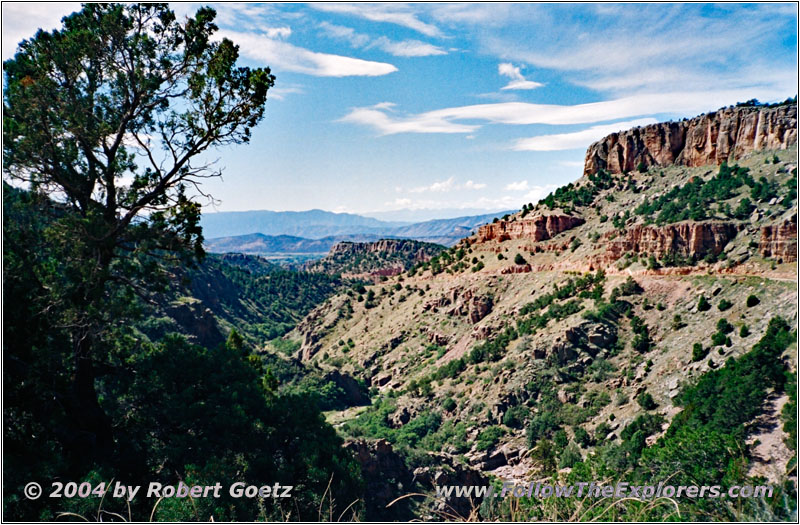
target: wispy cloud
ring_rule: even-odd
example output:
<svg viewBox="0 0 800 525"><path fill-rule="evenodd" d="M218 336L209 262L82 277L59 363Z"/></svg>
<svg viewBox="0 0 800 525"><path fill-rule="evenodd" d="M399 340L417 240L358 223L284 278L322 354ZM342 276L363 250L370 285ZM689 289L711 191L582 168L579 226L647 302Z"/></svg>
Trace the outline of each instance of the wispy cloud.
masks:
<svg viewBox="0 0 800 525"><path fill-rule="evenodd" d="M501 88L503 90L526 90L538 88L543 86L543 84L525 79L525 77L521 74L520 67L514 65L510 63L500 63L498 66L498 73L503 76L507 77L511 80L507 85Z"/></svg>
<svg viewBox="0 0 800 525"><path fill-rule="evenodd" d="M621 122L591 127L581 131L570 133L544 135L518 140L511 149L518 151L549 151L575 149L582 149L609 134L636 127L652 124L658 122L653 117L639 120Z"/></svg>
<svg viewBox="0 0 800 525"><path fill-rule="evenodd" d="M377 48L394 56L405 57L420 57L436 55L446 55L447 51L438 46L417 40L409 40L395 41L383 36L374 39L368 35L356 32L353 28L334 24L323 21L317 25L325 36L348 42L352 47L368 49Z"/></svg>
<svg viewBox="0 0 800 525"><path fill-rule="evenodd" d="M411 6L400 4L350 4L328 3L317 3L309 5L315 9L327 12L353 16L376 22L384 22L398 25L412 29L424 35L432 37L441 36L441 31L434 25L421 21Z"/></svg>
<svg viewBox="0 0 800 525"><path fill-rule="evenodd" d="M782 12L767 4L739 4L729 7L675 4L643 4L631 9L616 5L539 5L523 5L503 21L505 31L482 31L478 36L484 51L505 60L516 61L559 72L566 81L598 91L618 95L656 91L730 89L757 86L779 88L788 96L796 91L796 76L775 75L777 62L795 61L784 46L776 45L776 35L781 34L796 40L796 13ZM769 72L771 66L773 74L765 78L747 74L751 70Z"/></svg>
<svg viewBox="0 0 800 525"><path fill-rule="evenodd" d="M218 37L228 37L240 46L240 52L245 56L253 60L261 61L274 68L317 76L337 77L354 76L381 76L397 71L396 67L392 64L312 51L277 39L273 39L261 34L239 32L228 30L220 30Z"/></svg>
<svg viewBox="0 0 800 525"><path fill-rule="evenodd" d="M716 109L721 106L752 98L755 92L748 90L701 92L679 92L636 95L607 101L570 105L535 104L520 102L512 102L451 107L406 116L402 116L374 107L352 109L341 121L360 124L371 127L384 135L400 133L471 133L480 128L481 124L464 124L459 121L482 121L494 124L521 125L541 124L552 125L566 125L589 124L657 114L694 114Z"/></svg>
<svg viewBox="0 0 800 525"><path fill-rule="evenodd" d="M419 57L439 55L446 55L447 51L437 46L416 40L393 41L385 37L380 37L367 47L375 46L392 55L402 57Z"/></svg>

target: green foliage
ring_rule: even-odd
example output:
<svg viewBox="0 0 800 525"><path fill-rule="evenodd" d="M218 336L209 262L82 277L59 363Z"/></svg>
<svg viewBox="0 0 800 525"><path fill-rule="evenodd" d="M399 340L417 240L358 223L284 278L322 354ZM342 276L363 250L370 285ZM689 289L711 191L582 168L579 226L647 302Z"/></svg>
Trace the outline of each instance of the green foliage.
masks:
<svg viewBox="0 0 800 525"><path fill-rule="evenodd" d="M652 396L647 392L643 392L637 396L636 400L639 405L645 410L653 410L658 406L655 402Z"/></svg>
<svg viewBox="0 0 800 525"><path fill-rule="evenodd" d="M592 440L590 434L582 427L576 427L574 430L574 442L583 447L587 447L592 444Z"/></svg>
<svg viewBox="0 0 800 525"><path fill-rule="evenodd" d="M498 442L501 437L505 434L505 430L501 426L493 425L482 430L479 434L476 440L476 449L479 451L485 451L494 447Z"/></svg>
<svg viewBox="0 0 800 525"><path fill-rule="evenodd" d="M747 297L746 302L746 306L749 307L753 307L759 304L760 302L759 298L756 296L751 294Z"/></svg>
<svg viewBox="0 0 800 525"><path fill-rule="evenodd" d="M725 311L729 309L733 306L732 302L726 299L722 299L718 305L718 309L721 311Z"/></svg>
<svg viewBox="0 0 800 525"><path fill-rule="evenodd" d="M709 348L704 348L701 343L694 343L692 351L692 361L696 362L702 360L707 356L709 352Z"/></svg>
<svg viewBox="0 0 800 525"><path fill-rule="evenodd" d="M789 399L787 403L783 407L781 415L784 422L783 429L788 435L785 442L789 448L795 452L795 460L796 462L797 442L797 372L791 373L786 372L786 378L785 391Z"/></svg>
<svg viewBox="0 0 800 525"><path fill-rule="evenodd" d="M515 256L514 261L515 264L520 265L526 264L526 260L525 259L521 254L517 253Z"/></svg>
<svg viewBox="0 0 800 525"><path fill-rule="evenodd" d="M711 305L705 297L706 296L700 296L699 300L697 305L698 311L702 312L710 310L711 306Z"/></svg>
<svg viewBox="0 0 800 525"><path fill-rule="evenodd" d="M509 408L503 415L502 421L503 425L513 428L523 428L530 414L530 410L522 405L516 405Z"/></svg>
<svg viewBox="0 0 800 525"><path fill-rule="evenodd" d="M598 173L589 175L587 183L580 186L570 183L557 189L555 192L550 194L541 201L551 210L558 206L565 208L569 206L582 207L592 205L596 197L601 191L613 187L614 183L613 175L601 169Z"/></svg>
<svg viewBox="0 0 800 525"><path fill-rule="evenodd" d="M730 199L735 196L737 191L744 185L752 186L756 184L751 177L747 168L733 166L723 163L716 175L706 182L696 176L683 186L676 186L664 194L652 200L647 199L634 210L636 214L645 217L648 222L654 222L660 225L687 220L699 221L709 218L707 212L712 204Z"/></svg>
<svg viewBox="0 0 800 525"><path fill-rule="evenodd" d="M444 411L449 412L453 411L457 406L457 402L451 397L447 397L442 403L442 407Z"/></svg>
<svg viewBox="0 0 800 525"><path fill-rule="evenodd" d="M529 448L533 448L539 441L552 435L554 431L558 429L559 426L554 413L550 411L546 411L535 415L531 418L526 430L528 444Z"/></svg>
<svg viewBox="0 0 800 525"><path fill-rule="evenodd" d="M747 337L751 334L750 333L749 327L745 324L743 324L740 329L739 336L743 338Z"/></svg>

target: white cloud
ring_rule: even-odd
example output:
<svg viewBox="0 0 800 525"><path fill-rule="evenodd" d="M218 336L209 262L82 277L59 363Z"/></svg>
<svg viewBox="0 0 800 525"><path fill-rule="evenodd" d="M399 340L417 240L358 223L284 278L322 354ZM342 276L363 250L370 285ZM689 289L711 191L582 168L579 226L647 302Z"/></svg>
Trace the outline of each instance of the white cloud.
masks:
<svg viewBox="0 0 800 525"><path fill-rule="evenodd" d="M645 92L678 90L701 91L760 87L781 92L780 99L796 92L796 47L784 42L796 40L797 14L768 4L749 5L733 4L720 9L708 10L699 5L665 4L640 4L632 9L618 5L600 5L539 4L515 6L514 16L502 20L503 31L482 31L476 35L484 51L506 61L517 61L560 72L561 78L574 84L619 96ZM748 74L752 71L763 71L768 77ZM524 30L526 38L517 37Z"/></svg>
<svg viewBox="0 0 800 525"><path fill-rule="evenodd" d="M340 120L372 127L384 135L400 133L471 133L480 128L480 124L463 124L458 121L482 121L495 124L524 125L538 124L555 125L589 124L657 114L680 115L694 115L755 97L764 100L772 100L776 96L781 97L774 92L743 90L657 93L637 95L599 102L571 105L557 105L511 102L452 107L406 116L395 116L374 108L355 108Z"/></svg>
<svg viewBox="0 0 800 525"><path fill-rule="evenodd" d="M524 181L515 182L507 184L504 189L507 191L525 191L529 190L528 180L522 180Z"/></svg>
<svg viewBox="0 0 800 525"><path fill-rule="evenodd" d="M401 133L469 133L475 131L480 126L453 123L445 119L424 115L407 118L397 118L382 111L383 108L365 107L363 108L354 108L339 121L353 123L370 127L385 135Z"/></svg>
<svg viewBox="0 0 800 525"><path fill-rule="evenodd" d="M436 26L419 20L414 12L407 5L375 4L345 4L323 3L314 3L309 6L322 11L355 16L372 21L390 23L409 28L427 36L433 37L440 36L441 32Z"/></svg>
<svg viewBox="0 0 800 525"><path fill-rule="evenodd" d="M330 22L323 21L318 24L318 26L327 36L349 42L352 47L359 48L364 46L369 43L370 37L365 34L358 33L352 28L329 23Z"/></svg>
<svg viewBox="0 0 800 525"><path fill-rule="evenodd" d="M268 38L276 38L285 39L289 37L292 33L291 27L269 27L264 29L264 32Z"/></svg>
<svg viewBox="0 0 800 525"><path fill-rule="evenodd" d="M479 190L487 188L487 184L483 183L479 183L469 180L462 184L456 183L455 177L451 176L447 180L435 182L429 185L421 186L409 189L408 193L444 193L459 190ZM402 191L402 188L397 188L398 191Z"/></svg>
<svg viewBox="0 0 800 525"><path fill-rule="evenodd" d="M549 151L585 148L593 142L602 138L612 133L640 126L656 123L657 119L648 118L644 119L594 126L578 132L560 134L544 135L518 140L511 149L518 151Z"/></svg>
<svg viewBox="0 0 800 525"><path fill-rule="evenodd" d="M285 86L277 85L269 90L269 96L274 99L279 100L284 100L287 95L294 94L301 94L305 92L302 86Z"/></svg>
<svg viewBox="0 0 800 525"><path fill-rule="evenodd" d="M455 178L450 176L447 180L433 183L433 184L426 186L422 186L410 189L409 192L412 193L437 192L447 192L453 190L455 187Z"/></svg>
<svg viewBox="0 0 800 525"><path fill-rule="evenodd" d="M265 66L317 76L339 77L352 76L377 76L384 75L397 71L396 67L391 64L364 60L350 57L316 52L261 35L250 33L244 33L228 30L222 30L217 33L218 38L227 37L239 45L241 54L253 60L263 61Z"/></svg>
<svg viewBox="0 0 800 525"><path fill-rule="evenodd" d="M525 78L521 73L520 67L514 65L510 63L500 63L498 66L498 73L503 76L507 77L511 80L507 85L501 88L501 90L525 90L534 89L543 86L543 84L525 79Z"/></svg>
<svg viewBox="0 0 800 525"><path fill-rule="evenodd" d="M415 40L394 41L384 36L374 39L368 35L356 32L353 28L333 24L323 21L317 25L327 36L348 42L353 48L377 48L394 56L409 57L419 57L437 55L446 55L447 51L435 45Z"/></svg>
<svg viewBox="0 0 800 525"><path fill-rule="evenodd" d="M375 46L395 56L406 57L418 57L440 55L446 55L447 51L437 46L416 40L393 41L385 37L379 37L369 47Z"/></svg>

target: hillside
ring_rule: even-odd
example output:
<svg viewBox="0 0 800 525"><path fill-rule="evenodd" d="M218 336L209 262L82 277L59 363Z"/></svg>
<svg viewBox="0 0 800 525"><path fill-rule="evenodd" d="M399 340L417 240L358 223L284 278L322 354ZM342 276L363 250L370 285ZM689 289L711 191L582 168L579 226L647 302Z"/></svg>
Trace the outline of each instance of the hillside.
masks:
<svg viewBox="0 0 800 525"><path fill-rule="evenodd" d="M308 271L334 275L339 274L349 276L361 276L369 278L378 278L402 273L408 270L416 264L426 262L444 250L443 246L419 241L396 239L384 239L376 242L364 243L340 242L333 246L329 254L321 260L309 263L307 267Z"/></svg>
<svg viewBox="0 0 800 525"><path fill-rule="evenodd" d="M797 191L796 105L729 109L700 118L713 129L725 129L733 122L770 122L776 111L782 114L782 136L761 141L762 134L734 130L737 141L721 156L722 133L714 140L716 153L688 162L659 158L650 145L634 154L623 148L621 164L599 164L597 151L615 152L621 137L649 137L672 124L644 128L608 137L589 148L584 176L531 207L487 225L434 258L380 284L334 296L310 313L287 338L301 344L297 356L304 361L351 374L367 383L374 400L367 411L335 415L341 431L366 458L398 454L424 487L434 484L426 453L439 464L462 464L462 471L449 480L485 475L518 482L555 477L562 481L608 478L654 483L668 479L726 485L756 472L776 484L795 479L794 412L769 408L792 399L796 376L797 274ZM488 500L478 508L460 508L463 517L474 511L485 519L568 519L576 514L600 517L574 500L559 510L535 501L516 509ZM679 501L682 520L711 514L719 519L785 519L797 512L774 503L762 508L738 508L723 502ZM664 519L674 508L619 505L602 519ZM765 461L755 445L764 428L773 428L774 459ZM415 509L416 516L430 519L445 507L442 501ZM372 483L398 496L402 493L373 478ZM681 153L697 149L694 139L681 147ZM783 488L790 499L795 493L793 481ZM725 477L727 471L742 470L738 478ZM696 137L691 125L679 124Z"/></svg>

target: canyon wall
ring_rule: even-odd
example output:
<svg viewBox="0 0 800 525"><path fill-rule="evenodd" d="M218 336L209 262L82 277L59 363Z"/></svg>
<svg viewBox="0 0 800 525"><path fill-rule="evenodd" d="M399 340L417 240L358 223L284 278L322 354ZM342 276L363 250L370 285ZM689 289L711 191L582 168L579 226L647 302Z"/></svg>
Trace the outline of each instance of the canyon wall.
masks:
<svg viewBox="0 0 800 525"><path fill-rule="evenodd" d="M789 262L797 260L797 215L793 215L791 219L787 219L780 223L762 227L761 232L761 237L759 243L759 251L762 257L777 259L781 259L785 262Z"/></svg>
<svg viewBox="0 0 800 525"><path fill-rule="evenodd" d="M601 169L616 173L636 170L641 163L646 167L670 165L674 164L693 167L711 164L720 164L725 161L737 159L752 151L768 149L784 149L797 142L797 104L772 107L731 107L683 121L660 123L611 134L588 148L585 160L584 174L595 174Z"/></svg>
<svg viewBox="0 0 800 525"><path fill-rule="evenodd" d="M585 223L583 218L567 215L542 215L529 219L520 219L513 221L499 221L481 226L477 233L478 242L493 240L501 241L512 239L526 239L537 241L547 240L560 233Z"/></svg>
<svg viewBox="0 0 800 525"><path fill-rule="evenodd" d="M628 227L624 235L607 241L607 253L613 259L621 258L627 252L641 253L654 256L659 259L671 253L687 256L695 255L700 257L710 254L717 255L721 253L727 243L736 236L740 228L738 224L730 222L684 222L659 227L655 226L635 225Z"/></svg>

